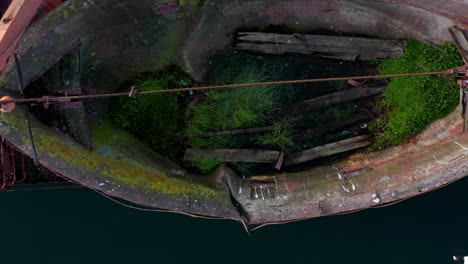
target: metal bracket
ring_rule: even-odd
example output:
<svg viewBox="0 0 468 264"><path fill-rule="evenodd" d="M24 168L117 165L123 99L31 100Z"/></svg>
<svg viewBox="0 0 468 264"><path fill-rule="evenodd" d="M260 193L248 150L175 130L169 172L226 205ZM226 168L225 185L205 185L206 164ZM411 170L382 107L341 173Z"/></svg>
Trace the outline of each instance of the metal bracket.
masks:
<svg viewBox="0 0 468 264"><path fill-rule="evenodd" d="M71 101L71 99L65 98L58 98L51 96L43 96L42 99L43 105L45 109L49 109L52 105L55 109L59 110L72 109L76 109L82 107L82 101ZM82 91L81 87L74 87L72 88L64 89L59 91L59 93L66 97L69 96L82 95Z"/></svg>

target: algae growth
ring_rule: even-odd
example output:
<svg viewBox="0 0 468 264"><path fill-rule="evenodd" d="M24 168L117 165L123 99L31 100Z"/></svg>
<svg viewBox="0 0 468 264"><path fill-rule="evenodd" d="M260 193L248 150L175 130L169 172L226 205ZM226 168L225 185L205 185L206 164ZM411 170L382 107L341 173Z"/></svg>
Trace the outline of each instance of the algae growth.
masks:
<svg viewBox="0 0 468 264"><path fill-rule="evenodd" d="M32 125L35 142L39 159L44 156L52 159L55 163L52 167L59 168L64 167L69 168L76 167L75 176L79 175L81 170L87 173L82 177L91 177L88 173L97 173L108 179L125 185L159 193L165 195L170 195L184 198L197 197L221 200L219 193L212 189L198 184L190 184L185 180L177 178L168 177L167 172L160 170L156 164L161 161L156 160L151 164L139 161L134 157L130 157L117 146L109 145L109 131L112 131L113 139L123 145L128 143L132 144L133 151L137 153L145 148L139 142L128 134L113 127L108 123L92 130L96 150L90 151L64 138L44 125L34 121ZM0 130L3 135L23 135L18 140L18 146L25 149L31 144L25 135L28 135L26 123L24 121L24 113L20 108L16 111L2 116L2 124ZM99 151L106 148L106 151Z"/></svg>

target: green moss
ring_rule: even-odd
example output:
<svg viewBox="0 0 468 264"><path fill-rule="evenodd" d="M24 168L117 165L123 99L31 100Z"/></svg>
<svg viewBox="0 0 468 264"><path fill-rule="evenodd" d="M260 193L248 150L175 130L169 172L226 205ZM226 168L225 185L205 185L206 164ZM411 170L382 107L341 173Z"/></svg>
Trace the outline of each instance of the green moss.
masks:
<svg viewBox="0 0 468 264"><path fill-rule="evenodd" d="M63 137L41 124L34 121L32 125L37 150L40 157L50 157L66 164L71 167L76 166L83 172L75 172L78 174L97 174L130 187L134 187L167 195L172 195L183 198L194 197L202 197L213 200L221 199L218 193L214 190L204 186L196 184L189 184L184 180L176 178L167 177L165 173L167 169L163 163L160 163L156 160L153 165L139 161L133 157L121 152L117 147L105 144L109 141L109 131L113 131L117 141L123 140L131 143L132 139L111 126L102 130L97 133L93 130L93 136L96 136L95 141L95 146L96 151L89 151ZM0 126L0 132L5 135L13 134L16 136L22 136L22 140L27 147L30 143L26 142L27 128L23 116L24 114L21 109L17 110L7 115L2 115L2 126ZM138 144L131 145L135 152L140 151ZM98 152L102 148L109 149L108 153Z"/></svg>
<svg viewBox="0 0 468 264"><path fill-rule="evenodd" d="M214 170L222 164L221 162L214 160L203 159L203 160L195 161L194 160L193 165L198 168L201 172L202 173L206 174Z"/></svg>
<svg viewBox="0 0 468 264"><path fill-rule="evenodd" d="M181 105L184 99L180 93L165 93L140 96L136 98L123 97L112 100L111 105L111 119L114 124L130 132L139 138L145 144L154 150L174 160L181 148L183 125L183 109ZM191 84L191 80L186 75L179 71L169 71L156 74L145 74L138 77L132 83L138 87L140 92L144 91L159 90L178 87L182 86L182 82L187 85Z"/></svg>
<svg viewBox="0 0 468 264"><path fill-rule="evenodd" d="M453 78L443 78L436 76L420 76L418 77L405 77L392 79L383 95L380 105L385 114L372 124L371 128L378 136L371 149L378 149L388 145L403 143L407 138L420 132L431 122L445 116L455 108L459 99L459 90ZM383 74L412 73L430 71L442 71L462 65L464 64L456 49L453 45L444 45L438 49L427 44L409 40L405 53L402 57L385 60L379 64L379 72Z"/></svg>

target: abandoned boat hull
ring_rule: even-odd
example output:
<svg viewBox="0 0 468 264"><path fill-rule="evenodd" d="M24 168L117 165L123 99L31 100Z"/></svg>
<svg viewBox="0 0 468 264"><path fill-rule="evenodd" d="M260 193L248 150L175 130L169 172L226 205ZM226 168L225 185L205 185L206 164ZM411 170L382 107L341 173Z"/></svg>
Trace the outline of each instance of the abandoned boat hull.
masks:
<svg viewBox="0 0 468 264"><path fill-rule="evenodd" d="M36 120L32 120L33 132L40 164L61 175L108 195L121 198L141 206L210 217L233 219L255 224L291 221L363 209L393 202L435 189L467 175L468 155L464 147L468 146L468 135L463 133L463 123L459 107L454 113L432 125L412 143L369 155L352 157L346 161L297 173L284 173L270 176L268 183L248 183L226 167L221 167L210 177L203 178L185 171L172 162L149 150L129 134L114 127L105 118L106 112L100 113L90 127L94 147L92 151L49 128ZM381 1L377 4L348 1L308 1L304 0L282 1L220 1L215 5L207 1L179 1L180 7L166 14L152 13L153 1L133 1L123 4L118 0L90 1L70 0L28 30L19 43L25 86L38 78L79 41L83 61L81 66L89 82L100 92L107 92L115 85L144 71L158 71L171 64L178 64L196 79L201 80L209 70L208 58L213 52L231 47L234 32L240 28L280 25L299 31L329 30L397 39L415 39L438 44L451 40L448 29L455 25L466 28L467 22L462 11L466 4L455 1L445 6L447 13L425 1ZM24 110L20 108L1 117L0 133L13 144L30 156L34 155L24 119ZM15 94L17 87L11 60L2 73L1 89L6 93ZM338 176L347 173L354 176L345 181Z"/></svg>

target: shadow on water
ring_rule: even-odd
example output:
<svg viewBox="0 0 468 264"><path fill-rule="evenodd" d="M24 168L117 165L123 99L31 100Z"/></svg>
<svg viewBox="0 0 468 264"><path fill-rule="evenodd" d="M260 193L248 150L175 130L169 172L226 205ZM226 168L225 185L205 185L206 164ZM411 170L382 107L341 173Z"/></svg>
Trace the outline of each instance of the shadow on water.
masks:
<svg viewBox="0 0 468 264"><path fill-rule="evenodd" d="M458 249L468 249L468 228L465 221L468 216L467 192L468 178L446 188L386 208L369 210L347 215L321 218L283 225L266 227L247 235L238 223L227 221L194 219L181 215L135 211L118 205L87 189L0 193L3 229L0 245L3 250L3 263L189 263L239 263L243 262L288 263L449 263L451 253Z"/></svg>

